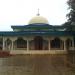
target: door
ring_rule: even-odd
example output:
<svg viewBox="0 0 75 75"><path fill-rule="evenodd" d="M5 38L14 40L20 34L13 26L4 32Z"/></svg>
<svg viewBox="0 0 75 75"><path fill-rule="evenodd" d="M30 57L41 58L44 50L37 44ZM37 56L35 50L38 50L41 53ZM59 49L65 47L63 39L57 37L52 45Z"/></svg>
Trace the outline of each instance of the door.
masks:
<svg viewBox="0 0 75 75"><path fill-rule="evenodd" d="M34 44L35 50L42 50L43 48L43 38L40 36L36 36L34 39Z"/></svg>

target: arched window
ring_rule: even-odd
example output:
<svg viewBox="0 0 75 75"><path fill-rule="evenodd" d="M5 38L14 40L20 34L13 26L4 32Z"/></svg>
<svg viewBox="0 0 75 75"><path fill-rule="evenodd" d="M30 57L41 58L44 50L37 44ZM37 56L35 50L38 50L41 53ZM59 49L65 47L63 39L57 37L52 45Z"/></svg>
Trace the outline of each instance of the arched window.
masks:
<svg viewBox="0 0 75 75"><path fill-rule="evenodd" d="M72 46L72 40L71 39L67 39L66 42L67 49Z"/></svg>
<svg viewBox="0 0 75 75"><path fill-rule="evenodd" d="M55 39L51 41L51 48L60 48L61 46L61 40L59 38L55 38Z"/></svg>
<svg viewBox="0 0 75 75"><path fill-rule="evenodd" d="M27 41L22 38L19 38L15 41L17 48L27 48Z"/></svg>

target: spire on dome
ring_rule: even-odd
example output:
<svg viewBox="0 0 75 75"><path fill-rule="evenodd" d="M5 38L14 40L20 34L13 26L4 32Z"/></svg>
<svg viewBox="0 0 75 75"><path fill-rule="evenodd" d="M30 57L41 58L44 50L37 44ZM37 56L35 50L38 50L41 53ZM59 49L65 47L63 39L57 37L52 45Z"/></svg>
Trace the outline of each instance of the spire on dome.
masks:
<svg viewBox="0 0 75 75"><path fill-rule="evenodd" d="M45 18L41 16L40 15L39 10L38 8L38 12L35 17L32 18L29 22L29 24L49 24L48 20Z"/></svg>
<svg viewBox="0 0 75 75"><path fill-rule="evenodd" d="M38 11L37 16L40 16L39 9L38 7Z"/></svg>

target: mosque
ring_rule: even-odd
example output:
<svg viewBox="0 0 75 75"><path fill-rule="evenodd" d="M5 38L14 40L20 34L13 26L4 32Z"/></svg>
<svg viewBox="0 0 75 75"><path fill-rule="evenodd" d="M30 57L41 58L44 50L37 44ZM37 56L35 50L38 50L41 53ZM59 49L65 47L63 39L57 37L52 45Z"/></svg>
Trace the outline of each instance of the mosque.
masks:
<svg viewBox="0 0 75 75"><path fill-rule="evenodd" d="M18 26L14 25L10 27L14 30L12 31L0 31L0 50L2 51L6 51L11 53L9 54L65 54L70 50L75 50L75 31L68 31L66 27L67 26L59 25L61 26L57 25L50 25L47 19L41 16L39 15L41 14L38 14L30 20L28 24L29 25L16 25ZM75 29L75 26L72 27Z"/></svg>

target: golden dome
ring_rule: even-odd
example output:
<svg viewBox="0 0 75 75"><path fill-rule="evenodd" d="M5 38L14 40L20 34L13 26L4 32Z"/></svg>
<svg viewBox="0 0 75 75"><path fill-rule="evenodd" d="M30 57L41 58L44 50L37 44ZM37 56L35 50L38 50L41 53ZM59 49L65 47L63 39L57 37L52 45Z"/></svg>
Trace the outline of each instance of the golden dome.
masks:
<svg viewBox="0 0 75 75"><path fill-rule="evenodd" d="M49 24L47 19L41 16L36 15L38 16L32 18L29 22L29 24L38 24L36 23L42 24L40 23L45 24Z"/></svg>

